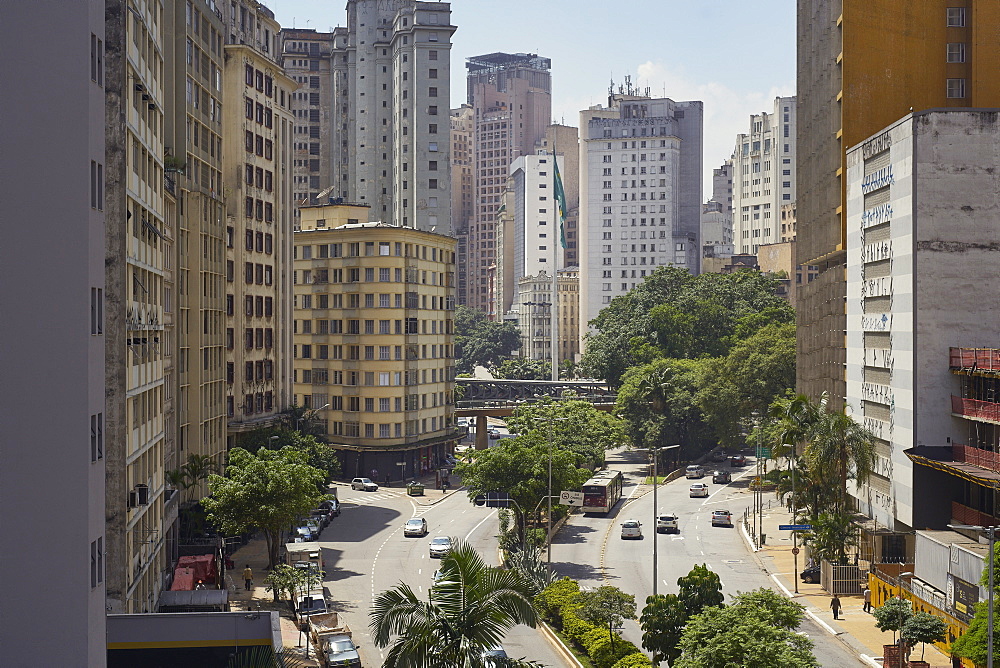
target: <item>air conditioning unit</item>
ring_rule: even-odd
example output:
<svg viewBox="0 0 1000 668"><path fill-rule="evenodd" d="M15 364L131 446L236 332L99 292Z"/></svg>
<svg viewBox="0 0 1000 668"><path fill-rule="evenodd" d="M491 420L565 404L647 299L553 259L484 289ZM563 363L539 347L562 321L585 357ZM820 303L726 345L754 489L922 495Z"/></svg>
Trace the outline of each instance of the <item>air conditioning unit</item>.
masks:
<svg viewBox="0 0 1000 668"><path fill-rule="evenodd" d="M145 506L149 504L149 489L147 485L143 484L138 484L135 486L136 500L137 505Z"/></svg>

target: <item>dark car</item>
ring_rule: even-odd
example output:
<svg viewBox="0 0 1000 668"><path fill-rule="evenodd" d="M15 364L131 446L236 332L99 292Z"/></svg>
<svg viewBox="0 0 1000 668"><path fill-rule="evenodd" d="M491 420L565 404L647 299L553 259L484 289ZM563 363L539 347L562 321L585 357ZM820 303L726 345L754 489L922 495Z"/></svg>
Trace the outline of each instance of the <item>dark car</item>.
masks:
<svg viewBox="0 0 1000 668"><path fill-rule="evenodd" d="M722 484L729 483L733 480L731 474L727 471L722 470L718 470L713 472L712 477L712 482L718 484Z"/></svg>
<svg viewBox="0 0 1000 668"><path fill-rule="evenodd" d="M717 463L722 463L726 461L727 457L725 451L715 451L711 456L711 461Z"/></svg>
<svg viewBox="0 0 1000 668"><path fill-rule="evenodd" d="M325 508L329 509L334 517L339 516L341 511L339 502L335 499L326 499L328 500L321 501L319 505L320 508Z"/></svg>
<svg viewBox="0 0 1000 668"><path fill-rule="evenodd" d="M324 640L324 649L329 666L352 668L361 668L361 663L357 648L351 638L346 635L334 635Z"/></svg>
<svg viewBox="0 0 1000 668"><path fill-rule="evenodd" d="M743 455L733 455L730 459L731 466L736 467L742 466L746 465L746 457Z"/></svg>
<svg viewBox="0 0 1000 668"><path fill-rule="evenodd" d="M805 583L816 584L820 584L820 568L817 564L813 566L809 566L800 573L800 579Z"/></svg>

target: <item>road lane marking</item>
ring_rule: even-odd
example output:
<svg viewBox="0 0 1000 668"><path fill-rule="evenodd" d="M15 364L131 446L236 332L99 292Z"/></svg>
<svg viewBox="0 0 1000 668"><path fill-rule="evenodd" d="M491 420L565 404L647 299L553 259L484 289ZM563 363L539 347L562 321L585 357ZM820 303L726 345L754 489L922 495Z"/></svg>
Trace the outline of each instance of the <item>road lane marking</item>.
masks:
<svg viewBox="0 0 1000 668"><path fill-rule="evenodd" d="M706 498L702 505L703 506L709 503L710 501L715 495L729 487L729 485L745 476L750 473L750 469L748 469L736 477L733 477L731 482L725 484Z"/></svg>
<svg viewBox="0 0 1000 668"><path fill-rule="evenodd" d="M479 522L476 526L471 529L465 537L465 540L468 541L473 532L474 532L493 515L496 511L496 509L492 509L490 513Z"/></svg>

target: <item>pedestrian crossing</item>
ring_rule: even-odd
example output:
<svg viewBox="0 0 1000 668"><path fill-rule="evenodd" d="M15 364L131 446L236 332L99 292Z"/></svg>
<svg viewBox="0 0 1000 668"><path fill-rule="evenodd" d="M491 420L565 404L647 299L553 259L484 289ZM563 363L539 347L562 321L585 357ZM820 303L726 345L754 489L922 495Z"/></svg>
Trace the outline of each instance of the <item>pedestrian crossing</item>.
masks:
<svg viewBox="0 0 1000 668"><path fill-rule="evenodd" d="M372 492L349 496L343 496L340 500L347 508L351 505L371 505L381 501L399 498L401 494L393 492L378 492Z"/></svg>

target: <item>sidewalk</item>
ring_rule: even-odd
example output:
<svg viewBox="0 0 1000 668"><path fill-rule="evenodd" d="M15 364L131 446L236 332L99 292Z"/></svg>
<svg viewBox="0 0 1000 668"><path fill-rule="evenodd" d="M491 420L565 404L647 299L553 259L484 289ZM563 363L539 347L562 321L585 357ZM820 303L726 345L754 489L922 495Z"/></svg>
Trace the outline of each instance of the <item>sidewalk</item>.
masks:
<svg viewBox="0 0 1000 668"><path fill-rule="evenodd" d="M778 525L792 524L791 513L772 499L772 507L764 509L762 527L767 543L753 555L764 572L768 573L778 588L789 597L805 606L807 614L829 633L836 636L862 657L871 666L881 666L879 659L883 653L883 645L893 643L893 633L877 630L873 615L863 611L863 600L861 595L844 595L840 596L843 607L840 620L834 621L829 607L831 596L818 584L806 584L799 581L798 588L799 594L794 593L798 573L794 572L791 531L778 531ZM950 658L928 643L924 658L933 668L949 668L952 664ZM744 526L741 517L738 521L740 531L749 551L754 552L753 543ZM804 552L799 552L798 571L805 569ZM921 649L919 645L910 656L911 660L919 659Z"/></svg>

